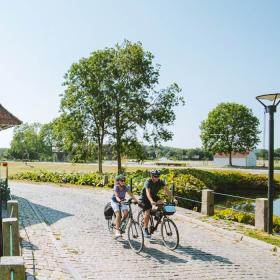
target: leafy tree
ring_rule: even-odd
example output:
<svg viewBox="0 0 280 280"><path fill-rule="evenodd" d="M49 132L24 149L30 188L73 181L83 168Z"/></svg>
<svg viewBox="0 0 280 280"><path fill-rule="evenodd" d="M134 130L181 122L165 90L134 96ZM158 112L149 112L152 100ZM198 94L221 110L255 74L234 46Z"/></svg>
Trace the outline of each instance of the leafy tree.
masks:
<svg viewBox="0 0 280 280"><path fill-rule="evenodd" d="M268 158L268 150L266 149L256 149L255 152L257 159L267 160ZM275 152L275 157L277 157L277 155L280 151L276 151L279 149L275 149L274 154Z"/></svg>
<svg viewBox="0 0 280 280"><path fill-rule="evenodd" d="M121 157L124 152L124 143L137 143L137 132L143 131L143 138L149 142L157 143L161 141L166 141L172 138L172 134L167 127L173 124L175 118L174 107L184 103L183 98L178 96L180 89L175 83L165 89L157 90L156 87L159 82L159 65L154 65L153 60L154 56L149 52L145 51L140 43L133 43L126 41L121 45L116 45L114 49L111 49L112 54L107 73L109 80L106 85L109 90L111 114L109 121L109 131L111 144L115 147L118 165L118 172L121 172Z"/></svg>
<svg viewBox="0 0 280 280"><path fill-rule="evenodd" d="M32 160L39 160L40 158L40 153L42 150L43 143L40 140L38 135L41 127L41 124L37 123L29 124L25 123L15 128L14 131L13 137L11 143L11 147L9 151L9 154L13 157L17 159Z"/></svg>
<svg viewBox="0 0 280 280"><path fill-rule="evenodd" d="M93 158L96 150L95 143L91 139L86 136L82 127L81 120L77 116L75 117L69 114L62 113L59 117L52 121L51 126L51 137L52 146L61 152L67 155L69 160L76 162L85 162L88 160Z"/></svg>
<svg viewBox="0 0 280 280"><path fill-rule="evenodd" d="M99 172L102 172L103 145L109 118L111 117L111 111L108 98L109 95L108 78L109 73L108 66L111 60L112 52L109 48L101 51L96 51L91 54L89 58L82 58L78 63L74 63L66 74L64 82L66 89L61 101L61 109L64 114L63 118L67 120L69 136L67 145L72 145L72 149L81 147L80 143L87 139L87 142L91 144L95 142L98 146L98 154ZM76 137L76 147L73 141Z"/></svg>
<svg viewBox="0 0 280 280"><path fill-rule="evenodd" d="M172 133L166 128L175 121L174 107L183 103L183 98L176 95L181 91L178 85L174 83L165 89L157 90L159 75L159 65L153 65L153 55L149 52L145 52L140 43L133 43L126 41L121 45L117 45L113 48L93 52L90 57L81 59L78 63L74 63L66 74L64 83L66 89L61 101L61 108L67 119L71 119L73 131L81 127L80 140L87 139L88 143L97 144L98 150L99 172L102 172L103 149L105 138L109 140L109 143L116 155L118 163L118 172L121 172L121 156L128 153L127 147L139 149L139 142L137 138L137 132L143 132L143 138L149 141L159 142L168 140L172 138Z"/></svg>
<svg viewBox="0 0 280 280"><path fill-rule="evenodd" d="M214 153L225 153L229 154L229 165L232 165L232 152L243 152L254 149L259 140L259 135L260 131L258 130L259 120L253 115L252 110L243 105L234 103L221 103L208 114L208 118L201 123L201 138L204 148Z"/></svg>

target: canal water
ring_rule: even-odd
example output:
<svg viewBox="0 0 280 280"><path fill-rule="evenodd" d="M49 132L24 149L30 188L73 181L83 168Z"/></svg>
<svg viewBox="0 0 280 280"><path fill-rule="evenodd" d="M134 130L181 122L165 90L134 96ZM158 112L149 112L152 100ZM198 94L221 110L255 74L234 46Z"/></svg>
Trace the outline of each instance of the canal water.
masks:
<svg viewBox="0 0 280 280"><path fill-rule="evenodd" d="M273 209L274 215L280 216L280 198L276 198L278 199L275 199L273 205Z"/></svg>

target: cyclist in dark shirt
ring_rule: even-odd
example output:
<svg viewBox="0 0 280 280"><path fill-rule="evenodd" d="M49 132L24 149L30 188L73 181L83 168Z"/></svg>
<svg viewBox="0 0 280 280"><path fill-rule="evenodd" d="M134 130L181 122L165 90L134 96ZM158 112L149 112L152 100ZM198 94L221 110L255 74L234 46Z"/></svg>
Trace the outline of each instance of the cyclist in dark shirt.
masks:
<svg viewBox="0 0 280 280"><path fill-rule="evenodd" d="M173 197L167 186L164 181L159 178L160 176L160 171L158 170L152 170L151 173L151 178L146 181L142 190L141 195L140 201L144 204L143 210L145 211L144 216L144 236L146 237L150 237L150 235L148 229L148 225L150 217L150 213L153 205L157 205L155 204L161 202L158 196L158 192L163 188L166 194L167 194L171 201L177 202Z"/></svg>

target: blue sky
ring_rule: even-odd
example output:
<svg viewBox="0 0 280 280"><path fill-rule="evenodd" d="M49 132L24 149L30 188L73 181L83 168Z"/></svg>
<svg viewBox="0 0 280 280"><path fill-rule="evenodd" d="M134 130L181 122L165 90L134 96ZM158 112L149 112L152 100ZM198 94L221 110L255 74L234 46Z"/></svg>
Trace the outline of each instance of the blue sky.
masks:
<svg viewBox="0 0 280 280"><path fill-rule="evenodd" d="M236 102L248 106L261 121L261 131L263 127L263 109L254 97L260 94L280 91L280 34L279 1L269 1L185 0L166 1L162 0L92 1L88 0L8 1L0 1L0 103L23 121L46 123L58 116L60 96L63 91L63 76L73 62L77 61L82 57L86 57L94 50L110 47L127 39L133 41L141 41L145 49L151 51L155 56L155 62L162 65L161 70L160 86L164 87L176 81L182 89L182 93L186 100L186 106L176 109L177 120L172 128L174 139L165 145L187 148L201 146L199 125L211 110L221 102ZM12 129L0 132L0 147L8 147L12 137ZM275 116L275 146L280 147L280 117L278 112Z"/></svg>

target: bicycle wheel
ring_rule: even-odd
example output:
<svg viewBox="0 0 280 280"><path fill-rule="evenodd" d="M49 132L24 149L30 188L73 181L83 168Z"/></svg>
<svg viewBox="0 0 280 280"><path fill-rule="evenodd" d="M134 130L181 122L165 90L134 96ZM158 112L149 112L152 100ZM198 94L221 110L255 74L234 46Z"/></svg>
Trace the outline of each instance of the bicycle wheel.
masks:
<svg viewBox="0 0 280 280"><path fill-rule="evenodd" d="M161 233L163 242L166 247L171 250L175 250L177 247L179 243L179 235L178 230L176 225L173 221L168 218L165 218L162 223L161 228Z"/></svg>
<svg viewBox="0 0 280 280"><path fill-rule="evenodd" d="M144 210L142 210L144 209L140 210L137 217L137 221L141 228L142 227L143 229L144 223Z"/></svg>
<svg viewBox="0 0 280 280"><path fill-rule="evenodd" d="M128 227L128 241L131 248L131 249L137 253L141 252L142 248L143 250L144 242L144 238L142 230L138 223L134 221L131 221Z"/></svg>
<svg viewBox="0 0 280 280"><path fill-rule="evenodd" d="M113 214L111 218L107 220L107 223L108 229L110 233L113 233L114 229L115 215Z"/></svg>

